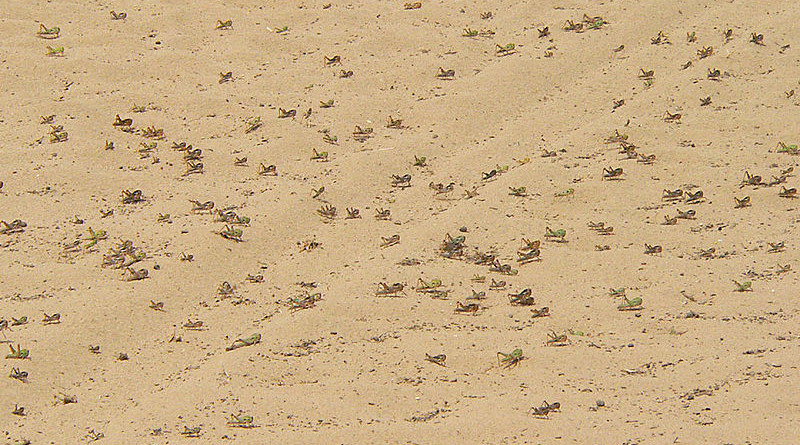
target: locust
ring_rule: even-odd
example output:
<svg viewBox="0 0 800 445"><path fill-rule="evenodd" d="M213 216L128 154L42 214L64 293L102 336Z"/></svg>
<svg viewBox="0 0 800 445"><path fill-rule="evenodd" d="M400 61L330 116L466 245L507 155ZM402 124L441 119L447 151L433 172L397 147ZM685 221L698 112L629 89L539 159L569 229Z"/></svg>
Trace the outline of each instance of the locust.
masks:
<svg viewBox="0 0 800 445"><path fill-rule="evenodd" d="M254 420L253 416L247 415L242 414L238 415L231 414L230 418L227 422L227 426L242 428L254 428Z"/></svg>
<svg viewBox="0 0 800 445"><path fill-rule="evenodd" d="M9 344L10 354L6 354L6 359L28 359L31 352L27 349L21 348L18 343L16 350L12 344Z"/></svg>
<svg viewBox="0 0 800 445"><path fill-rule="evenodd" d="M628 299L627 297L623 295L624 302L616 307L620 311L635 311L643 309L642 304L642 297L637 297L632 299Z"/></svg>
<svg viewBox="0 0 800 445"><path fill-rule="evenodd" d="M43 24L40 24L40 28L38 32L37 31L37 36L44 39L57 39L60 35L60 27L55 27L49 28Z"/></svg>
<svg viewBox="0 0 800 445"><path fill-rule="evenodd" d="M445 70L444 68L440 67L439 66L439 70L436 76L437 78L446 80L450 80L454 79L455 75L455 70L451 69L449 69Z"/></svg>
<svg viewBox="0 0 800 445"><path fill-rule="evenodd" d="M622 179L623 169L620 167L616 168L610 167L603 169L603 174L602 179L604 180L608 179L609 180L615 180Z"/></svg>
<svg viewBox="0 0 800 445"><path fill-rule="evenodd" d="M532 318L535 318L546 317L550 315L549 307L543 307L539 309L531 309L532 314Z"/></svg>
<svg viewBox="0 0 800 445"><path fill-rule="evenodd" d="M547 417L551 412L560 410L560 402L548 403L547 401L543 401L542 405L538 407L532 407L531 411L533 416L540 417Z"/></svg>
<svg viewBox="0 0 800 445"><path fill-rule="evenodd" d="M546 226L545 236L544 234L545 239L546 239L558 242L565 242L566 230L562 229L553 230Z"/></svg>
<svg viewBox="0 0 800 445"><path fill-rule="evenodd" d="M232 28L232 20L228 19L230 20L223 21L221 20L217 20L217 24L215 28L215 29L220 30L227 30Z"/></svg>
<svg viewBox="0 0 800 445"><path fill-rule="evenodd" d="M258 173L259 176L277 176L277 169L276 165L272 165L266 166L262 163L260 163Z"/></svg>
<svg viewBox="0 0 800 445"><path fill-rule="evenodd" d="M229 225L226 225L223 230L218 233L223 237L223 238L238 242L242 242L243 230Z"/></svg>
<svg viewBox="0 0 800 445"><path fill-rule="evenodd" d="M445 354L440 354L432 356L426 353L425 356L425 360L440 366L445 367L446 367L446 358L447 358Z"/></svg>
<svg viewBox="0 0 800 445"><path fill-rule="evenodd" d="M389 285L384 282L381 282L376 292L376 296L399 296L399 294L403 292L404 287L405 287L403 283L396 283Z"/></svg>
<svg viewBox="0 0 800 445"><path fill-rule="evenodd" d="M529 288L527 288L515 294L509 294L510 300L510 305L523 306L531 306L535 304L534 298L532 295L532 290Z"/></svg>
<svg viewBox="0 0 800 445"><path fill-rule="evenodd" d="M124 12L116 13L116 12L112 10L110 13L112 20L122 20L126 19L127 15L128 14Z"/></svg>
<svg viewBox="0 0 800 445"><path fill-rule="evenodd" d="M547 338L546 343L547 346L565 346L571 343L566 333L562 334L558 334L551 330L551 332L547 334Z"/></svg>
<svg viewBox="0 0 800 445"><path fill-rule="evenodd" d="M498 44L496 46L496 55L499 56L506 56L512 54L516 52L516 47L514 43L509 43L503 46Z"/></svg>
<svg viewBox="0 0 800 445"><path fill-rule="evenodd" d="M255 345L261 341L261 333L255 333L248 337L244 338L240 338L233 342L230 346L226 348L226 351L230 351L244 347Z"/></svg>
<svg viewBox="0 0 800 445"><path fill-rule="evenodd" d="M735 287L734 291L739 292L748 292L752 291L752 283L749 281L747 281L740 283L734 280L733 280Z"/></svg>
<svg viewBox="0 0 800 445"><path fill-rule="evenodd" d="M381 237L382 243L381 241L380 247L383 248L389 247L400 243L400 235L396 234L389 237Z"/></svg>
<svg viewBox="0 0 800 445"><path fill-rule="evenodd" d="M509 353L497 352L498 361L498 365L504 368L509 368L514 367L520 363L524 358L522 349L518 348Z"/></svg>
<svg viewBox="0 0 800 445"><path fill-rule="evenodd" d="M662 247L659 245L653 246L648 244L644 244L645 248L645 254L657 254L662 252Z"/></svg>

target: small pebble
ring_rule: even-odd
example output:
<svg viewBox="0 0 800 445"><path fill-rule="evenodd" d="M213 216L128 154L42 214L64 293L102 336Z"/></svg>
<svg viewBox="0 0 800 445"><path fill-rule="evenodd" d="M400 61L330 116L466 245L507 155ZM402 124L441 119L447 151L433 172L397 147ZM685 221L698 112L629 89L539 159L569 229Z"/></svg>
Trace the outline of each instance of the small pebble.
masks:
<svg viewBox="0 0 800 445"><path fill-rule="evenodd" d="M463 233L466 233L468 230L466 226L463 226L459 228L459 231Z"/></svg>
<svg viewBox="0 0 800 445"><path fill-rule="evenodd" d="M596 402L596 406L598 407L602 407L605 406L605 402L602 400L598 399Z"/></svg>

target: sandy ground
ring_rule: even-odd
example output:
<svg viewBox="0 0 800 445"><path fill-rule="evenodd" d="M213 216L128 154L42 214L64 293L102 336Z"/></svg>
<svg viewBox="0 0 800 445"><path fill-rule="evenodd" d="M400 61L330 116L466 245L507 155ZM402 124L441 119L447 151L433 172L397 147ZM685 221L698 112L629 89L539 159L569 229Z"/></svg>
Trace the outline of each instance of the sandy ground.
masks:
<svg viewBox="0 0 800 445"><path fill-rule="evenodd" d="M57 2L6 0L0 10L0 220L0 297L3 342L29 350L27 359L2 359L0 430L7 443L311 443L467 444L528 443L667 444L789 444L800 435L797 276L798 200L778 195L797 186L795 149L800 72L795 26L800 10L794 2L589 1L483 2L423 1L420 9L405 10L402 2L366 0L348 3L215 1ZM241 216L241 241L224 239L221 213L193 211L192 199ZM518 263L524 240L541 240L539 262ZM445 259L442 249L447 236L464 236L463 250ZM532 306L512 305L510 295L531 288ZM376 296L380 283L405 285L396 297ZM476 263L479 256L495 255L506 275ZM522 351L522 361L499 365L497 352ZM227 347L257 332L261 342L226 352ZM143 202L123 204L122 191L141 190ZM37 37L40 24L61 29L55 39ZM643 300L639 310L618 311L625 298ZM566 229L563 243L544 238L547 229ZM438 286L438 293L416 291L421 279ZM408 175L411 187L393 187L393 176ZM614 232L605 236L587 226L601 221ZM568 345L548 344L548 335L566 334ZM677 201L663 200L663 190L683 189ZM355 126L374 129L362 142L353 134ZM477 313L456 313L458 304L478 304ZM428 184L452 184L453 191L436 193ZM561 407L537 416L543 400ZM189 154L203 171L187 175ZM318 214L328 204L338 211L332 219ZM763 178L742 187L745 171ZM440 68L456 71L451 79L436 78ZM64 48L62 56L47 56L47 46ZM695 218L665 221L691 209ZM623 175L605 180L604 171L618 168ZM346 208L358 208L362 217L347 219ZM375 219L378 208L391 211L388 220ZM503 290L490 289L491 280L508 282ZM700 202L687 202L687 195L702 190ZM425 358L445 354L443 367ZM389 117L402 120L398 128L386 128ZM660 253L646 254L644 245L661 246ZM199 153L173 148L184 141ZM232 415L251 428L232 427ZM563 30L568 19L584 29ZM114 127L116 115L133 123ZM15 368L28 378L6 378ZM199 438L181 435L199 426ZM380 247L395 234L399 244ZM147 278L128 281L143 268ZM607 142L617 131L628 139ZM277 175L258 173L273 164ZM747 195L751 206L734 208ZM245 132L254 117L262 125ZM112 21L111 9L127 17ZM328 158L311 160L314 149ZM546 306L550 316L532 316ZM497 44L514 50L497 54ZM297 111L280 119L280 109Z"/></svg>

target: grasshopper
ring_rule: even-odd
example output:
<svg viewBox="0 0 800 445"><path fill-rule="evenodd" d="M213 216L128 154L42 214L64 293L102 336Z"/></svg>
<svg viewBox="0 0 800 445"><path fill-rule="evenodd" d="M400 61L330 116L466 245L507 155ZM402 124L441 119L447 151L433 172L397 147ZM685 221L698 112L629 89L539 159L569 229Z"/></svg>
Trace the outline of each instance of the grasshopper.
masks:
<svg viewBox="0 0 800 445"><path fill-rule="evenodd" d="M239 158L237 156L234 161L234 166L239 166L246 167L247 165L248 159L247 157L243 157Z"/></svg>
<svg viewBox="0 0 800 445"><path fill-rule="evenodd" d="M616 307L620 311L635 311L643 309L642 304L642 298L638 297L631 299L629 299L623 295L624 302Z"/></svg>
<svg viewBox="0 0 800 445"><path fill-rule="evenodd" d="M779 197L788 198L796 198L798 197L797 188L787 188L783 186L782 185L780 193L779 191Z"/></svg>
<svg viewBox="0 0 800 445"><path fill-rule="evenodd" d="M475 274L470 280L470 281L478 283L484 283L486 280L486 276L484 275L479 275Z"/></svg>
<svg viewBox="0 0 800 445"><path fill-rule="evenodd" d="M276 28L275 32L278 34L283 34L287 32L288 32L289 28L288 26L282 26L284 27Z"/></svg>
<svg viewBox="0 0 800 445"><path fill-rule="evenodd" d="M225 83L233 80L232 75L232 71L231 71L223 73L223 72L218 73L220 77L218 83L220 84Z"/></svg>
<svg viewBox="0 0 800 445"><path fill-rule="evenodd" d="M548 26L543 27L545 28L537 28L539 38L544 38L550 36L550 31Z"/></svg>
<svg viewBox="0 0 800 445"><path fill-rule="evenodd" d="M312 149L312 155L310 159L312 160L316 160L322 162L327 162L328 160L328 153L327 151L317 152L317 150L316 149Z"/></svg>
<svg viewBox="0 0 800 445"><path fill-rule="evenodd" d="M123 119L117 114L113 123L112 122L112 126L117 127L128 127L132 126L133 122L132 118L127 118Z"/></svg>
<svg viewBox="0 0 800 445"><path fill-rule="evenodd" d="M651 44L655 45L664 44L671 44L671 43L668 38L668 37L663 31L659 31L655 37L651 38Z"/></svg>
<svg viewBox="0 0 800 445"><path fill-rule="evenodd" d="M560 410L560 402L548 403L547 401L543 401L542 405L538 407L533 407L531 410L533 416L540 417L548 417L549 413Z"/></svg>
<svg viewBox="0 0 800 445"><path fill-rule="evenodd" d="M90 345L88 348L89 352L93 353L94 354L99 354L101 353L99 345Z"/></svg>
<svg viewBox="0 0 800 445"><path fill-rule="evenodd" d="M132 192L128 190L124 190L120 193L122 193L122 204L130 204L139 203L144 201L143 194L142 190L135 190Z"/></svg>
<svg viewBox="0 0 800 445"><path fill-rule="evenodd" d="M453 181L446 186L441 183L436 184L432 182L429 184L429 188L433 190L436 195L449 193L453 191L455 183Z"/></svg>
<svg viewBox="0 0 800 445"><path fill-rule="evenodd" d="M644 243L645 249L645 254L657 254L662 252L662 247L659 245L654 246Z"/></svg>
<svg viewBox="0 0 800 445"><path fill-rule="evenodd" d="M419 9L423 6L421 2L409 2L404 4L404 9L407 10L414 10Z"/></svg>
<svg viewBox="0 0 800 445"><path fill-rule="evenodd" d="M277 176L277 169L276 165L272 165L266 166L262 163L260 163L258 173L258 175L263 176Z"/></svg>
<svg viewBox="0 0 800 445"><path fill-rule="evenodd" d="M264 276L260 274L256 275L248 274L245 280L251 283L263 283L264 281Z"/></svg>
<svg viewBox="0 0 800 445"><path fill-rule="evenodd" d="M69 395L59 392L60 393L54 395L54 398L60 403L64 405L71 404L79 402L78 401L76 396Z"/></svg>
<svg viewBox="0 0 800 445"><path fill-rule="evenodd" d="M547 346L565 346L570 344L570 341L566 333L562 334L557 334L551 330L551 332L547 334L547 338L546 343Z"/></svg>
<svg viewBox="0 0 800 445"><path fill-rule="evenodd" d="M566 230L562 229L553 230L546 226L546 229L544 237L549 240L560 242L565 242Z"/></svg>
<svg viewBox="0 0 800 445"><path fill-rule="evenodd" d="M336 217L337 211L336 207L326 204L321 207L321 208L316 211L319 215L329 219L332 219Z"/></svg>
<svg viewBox="0 0 800 445"><path fill-rule="evenodd" d="M325 65L328 66L341 65L341 58L338 54L330 58L326 56L324 58Z"/></svg>
<svg viewBox="0 0 800 445"><path fill-rule="evenodd" d="M785 242L773 243L769 242L768 245L770 246L768 250L768 253L776 253L781 252L785 250Z"/></svg>
<svg viewBox="0 0 800 445"><path fill-rule="evenodd" d="M320 108L330 108L334 107L334 99L330 99L330 100L324 102L320 101Z"/></svg>
<svg viewBox="0 0 800 445"><path fill-rule="evenodd" d="M128 14L124 12L116 13L116 12L112 10L110 13L112 20L122 20L126 19L127 15Z"/></svg>
<svg viewBox="0 0 800 445"><path fill-rule="evenodd" d="M509 187L510 192L509 193L510 196L524 197L528 196L526 187L522 186L520 187Z"/></svg>
<svg viewBox="0 0 800 445"><path fill-rule="evenodd" d="M703 198L703 191L701 190L696 191L698 192L692 193L687 192L686 194L686 198L685 202L688 204L696 203L700 202Z"/></svg>
<svg viewBox="0 0 800 445"><path fill-rule="evenodd" d="M678 189L672 190L664 189L663 192L662 196L662 200L672 201L681 199L683 197L684 193L682 189Z"/></svg>
<svg viewBox="0 0 800 445"><path fill-rule="evenodd" d="M0 234L4 234L9 235L15 233L19 233L24 232L24 228L28 226L24 221L17 219L10 223L0 220Z"/></svg>
<svg viewBox="0 0 800 445"><path fill-rule="evenodd" d="M419 280L420 285L414 289L418 292L422 292L424 293L433 291L440 287L442 284L441 280L437 279L433 279L429 282L425 282L421 277Z"/></svg>
<svg viewBox="0 0 800 445"><path fill-rule="evenodd" d="M135 270L127 266L123 275L123 281L137 281L142 280L148 278L149 273L147 269L143 269Z"/></svg>
<svg viewBox="0 0 800 445"><path fill-rule="evenodd" d="M706 96L708 97L702 98L700 100L700 106L707 106L711 104L712 102L711 96Z"/></svg>
<svg viewBox="0 0 800 445"><path fill-rule="evenodd" d="M800 150L799 150L797 145L796 144L786 145L786 144L782 142L778 142L778 144L776 152L779 153L785 153L789 154L794 155L800 154Z"/></svg>
<svg viewBox="0 0 800 445"><path fill-rule="evenodd" d="M400 236L401 235L397 234L391 236L387 238L385 237L381 237L382 242L381 242L379 247L384 248L392 246L399 244L400 240Z"/></svg>
<svg viewBox="0 0 800 445"><path fill-rule="evenodd" d="M523 246L518 250L523 251L532 251L539 250L542 241L538 240L531 241L525 238L522 238L522 240Z"/></svg>
<svg viewBox="0 0 800 445"><path fill-rule="evenodd" d="M602 180L617 180L622 179L623 171L622 167L614 168L611 167L603 169L603 173Z"/></svg>
<svg viewBox="0 0 800 445"><path fill-rule="evenodd" d="M692 33L687 32L687 42L690 43L696 42L697 39L696 32L690 32Z"/></svg>
<svg viewBox="0 0 800 445"><path fill-rule="evenodd" d="M748 281L741 283L738 282L734 280L732 281L735 283L735 287L734 291L739 292L748 292L752 291L752 282Z"/></svg>
<svg viewBox="0 0 800 445"><path fill-rule="evenodd" d="M9 376L9 377L20 381L24 383L27 381L28 375L29 375L27 371L22 371L15 367L13 367Z"/></svg>
<svg viewBox="0 0 800 445"><path fill-rule="evenodd" d="M6 359L20 359L20 360L29 358L30 353L28 349L24 349L18 344L16 350L12 344L9 344L10 354L6 355Z"/></svg>
<svg viewBox="0 0 800 445"><path fill-rule="evenodd" d="M697 50L697 54L700 59L702 59L708 57L712 55L714 51L712 46L707 46Z"/></svg>
<svg viewBox="0 0 800 445"><path fill-rule="evenodd" d="M609 296L613 297L617 297L621 296L624 297L625 295L626 288L625 287L621 287L619 288L615 288L617 289L611 288L609 291Z"/></svg>
<svg viewBox="0 0 800 445"><path fill-rule="evenodd" d="M150 308L156 311L159 311L163 312L164 310L164 303L162 302L156 302L150 299L150 303L149 308Z"/></svg>
<svg viewBox="0 0 800 445"><path fill-rule="evenodd" d="M261 127L262 123L261 118L259 117L254 117L247 119L245 122L245 134L248 134L254 131L260 127Z"/></svg>
<svg viewBox="0 0 800 445"><path fill-rule="evenodd" d="M433 356L430 355L426 353L425 356L425 360L440 366L445 367L446 367L446 358L447 358L445 354L440 354Z"/></svg>
<svg viewBox="0 0 800 445"><path fill-rule="evenodd" d="M518 269L512 269L511 265L507 264L501 264L496 258L491 264L489 270L494 272L498 272L504 275L514 276L518 274Z"/></svg>
<svg viewBox="0 0 800 445"><path fill-rule="evenodd" d="M501 281L497 281L493 278L492 280L489 287L490 290L504 290L507 284L506 281L502 280Z"/></svg>
<svg viewBox="0 0 800 445"><path fill-rule="evenodd" d="M515 53L516 51L516 47L514 43L509 43L504 46L497 44L496 45L496 56L500 57L510 55Z"/></svg>
<svg viewBox="0 0 800 445"><path fill-rule="evenodd" d="M37 31L37 36L44 39L57 39L60 35L60 28L56 27L48 28L44 24L40 24L40 28L38 32Z"/></svg>
<svg viewBox="0 0 800 445"><path fill-rule="evenodd" d="M240 338L233 342L231 346L226 347L226 351L231 351L240 348L254 345L260 342L261 338L261 333L255 333L248 337L244 338Z"/></svg>
<svg viewBox="0 0 800 445"><path fill-rule="evenodd" d="M323 141L332 145L338 145L338 137L336 136L331 136L330 134L326 133L324 134L323 135Z"/></svg>
<svg viewBox="0 0 800 445"><path fill-rule="evenodd" d="M46 313L44 313L43 324L47 325L52 324L59 324L60 322L60 314L58 313L54 313L56 314L49 315Z"/></svg>
<svg viewBox="0 0 800 445"><path fill-rule="evenodd" d="M521 264L528 264L528 263L541 260L540 255L540 251L538 248L525 252L517 252L518 255L517 262Z"/></svg>
<svg viewBox="0 0 800 445"><path fill-rule="evenodd" d="M497 352L498 366L502 366L504 368L510 368L516 366L520 362L525 359L522 349L518 348L509 353Z"/></svg>
<svg viewBox="0 0 800 445"><path fill-rule="evenodd" d="M403 292L404 287L405 287L403 283L396 283L389 285L382 281L379 285L378 289L375 293L376 296L389 296L396 297Z"/></svg>
<svg viewBox="0 0 800 445"><path fill-rule="evenodd" d="M456 308L454 309L454 313L461 314L470 314L477 315L478 311L481 309L479 303L474 303L462 304L461 302L457 302Z"/></svg>
<svg viewBox="0 0 800 445"><path fill-rule="evenodd" d="M217 24L215 28L217 30L227 30L232 28L232 20L228 19L230 20L223 21L221 20L217 20Z"/></svg>
<svg viewBox="0 0 800 445"><path fill-rule="evenodd" d="M525 306L531 306L535 304L534 298L532 295L532 290L529 288L527 288L517 293L509 294L510 300L510 305Z"/></svg>
<svg viewBox="0 0 800 445"><path fill-rule="evenodd" d="M69 137L68 132L64 131L53 131L50 135L50 140L49 138L50 143L58 143L67 141Z"/></svg>
<svg viewBox="0 0 800 445"><path fill-rule="evenodd" d="M676 123L680 123L680 120L682 116L679 112L674 114L669 112L670 111L665 111L665 113L663 119L665 122Z"/></svg>
<svg viewBox="0 0 800 445"><path fill-rule="evenodd" d="M229 225L226 225L223 230L218 233L223 237L223 238L238 242L242 242L243 230Z"/></svg>
<svg viewBox="0 0 800 445"><path fill-rule="evenodd" d="M751 206L750 201L751 201L749 196L745 196L745 197L740 199L735 197L734 198L735 204L735 208L743 208Z"/></svg>
<svg viewBox="0 0 800 445"><path fill-rule="evenodd" d="M539 309L531 309L532 314L532 318L535 318L546 317L550 315L549 307L543 307Z"/></svg>
<svg viewBox="0 0 800 445"><path fill-rule="evenodd" d="M721 73L719 69L709 69L707 74L707 78L711 80L718 81L721 79Z"/></svg>
<svg viewBox="0 0 800 445"><path fill-rule="evenodd" d="M86 250L96 245L99 241L104 240L108 238L106 231L101 229L102 230L95 231L89 226L90 242L85 246Z"/></svg>
<svg viewBox="0 0 800 445"><path fill-rule="evenodd" d="M64 57L64 47L62 46L58 46L54 48L52 46L48 46L47 49L47 56L50 57Z"/></svg>
<svg viewBox="0 0 800 445"><path fill-rule="evenodd" d="M353 76L354 74L355 73L351 70L341 70L339 76L339 78L349 78Z"/></svg>
<svg viewBox="0 0 800 445"><path fill-rule="evenodd" d="M391 182L392 187L405 188L410 187L412 178L410 174L406 174L401 176L397 175L392 175L392 184Z"/></svg>
<svg viewBox="0 0 800 445"><path fill-rule="evenodd" d="M215 205L213 201L209 201L201 202L197 200L189 200L190 203L192 203L192 212L199 213L207 211L211 214L213 210Z"/></svg>
<svg viewBox="0 0 800 445"><path fill-rule="evenodd" d="M678 220L677 216L673 217L671 217L667 215L664 216L665 220L662 224L665 225L676 225Z"/></svg>
<svg viewBox="0 0 800 445"><path fill-rule="evenodd" d="M318 189L312 189L312 199L316 199L320 197L325 190L325 188L326 187L322 186Z"/></svg>
<svg viewBox="0 0 800 445"><path fill-rule="evenodd" d="M194 437L192 438L200 437L201 427L196 427L190 428L186 426L184 426L184 430L180 432L180 434L186 437Z"/></svg>
<svg viewBox="0 0 800 445"><path fill-rule="evenodd" d="M187 322L182 325L183 328L189 330L203 330L204 326L204 322L200 320L194 321L193 322L190 318Z"/></svg>
<svg viewBox="0 0 800 445"><path fill-rule="evenodd" d="M279 109L278 118L290 118L296 116L296 109L284 110L286 109L280 108Z"/></svg>
<svg viewBox="0 0 800 445"><path fill-rule="evenodd" d="M455 70L451 69L445 70L444 68L440 67L439 66L439 70L436 76L437 78L446 80L450 80L454 79L455 75Z"/></svg>
<svg viewBox="0 0 800 445"><path fill-rule="evenodd" d="M242 428L251 428L255 427L254 422L253 416L240 414L241 415L237 415L231 414L231 416L227 423L228 426Z"/></svg>
<svg viewBox="0 0 800 445"><path fill-rule="evenodd" d="M478 30L474 30L470 28L465 28L462 33L463 38L464 37L475 37L479 35L479 31Z"/></svg>
<svg viewBox="0 0 800 445"><path fill-rule="evenodd" d="M386 127L388 128L395 129L400 129L404 128L402 124L403 120L399 118L395 119L390 115L388 119Z"/></svg>
<svg viewBox="0 0 800 445"><path fill-rule="evenodd" d="M762 177L760 176L750 174L749 171L745 171L745 175L744 178L740 184L740 188L750 185L751 186L756 186L765 185L762 181Z"/></svg>
<svg viewBox="0 0 800 445"><path fill-rule="evenodd" d="M656 159L656 155L655 154L645 155L640 153L638 156L637 162L642 164L649 165L653 164Z"/></svg>
<svg viewBox="0 0 800 445"><path fill-rule="evenodd" d="M375 218L379 220L389 220L391 217L391 213L389 209L378 208L377 210L376 208L376 213Z"/></svg>
<svg viewBox="0 0 800 445"><path fill-rule="evenodd" d="M725 38L725 43L728 43L733 37L733 30L731 29L726 29L723 34L724 40Z"/></svg>
<svg viewBox="0 0 800 445"><path fill-rule="evenodd" d="M53 124L55 116L57 115L54 114L52 115L44 116L40 116L39 124L43 124L48 124L46 125Z"/></svg>
<svg viewBox="0 0 800 445"><path fill-rule="evenodd" d="M346 208L347 215L345 219L360 219L361 217L359 209L355 208Z"/></svg>
<svg viewBox="0 0 800 445"><path fill-rule="evenodd" d="M643 80L653 80L654 78L654 70L646 71L642 68L640 68L640 73L638 77Z"/></svg>

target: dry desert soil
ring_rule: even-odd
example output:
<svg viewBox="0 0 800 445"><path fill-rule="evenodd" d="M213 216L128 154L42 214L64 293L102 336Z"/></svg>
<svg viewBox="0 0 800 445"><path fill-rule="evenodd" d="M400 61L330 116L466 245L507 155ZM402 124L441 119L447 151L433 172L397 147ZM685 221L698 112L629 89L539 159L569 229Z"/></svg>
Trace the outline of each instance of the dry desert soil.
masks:
<svg viewBox="0 0 800 445"><path fill-rule="evenodd" d="M800 79L799 4L788 1L602 1L300 1L3 1L0 10L0 334L7 357L0 356L0 441L12 444L301 444L793 444L800 434L798 257L798 122Z"/></svg>

